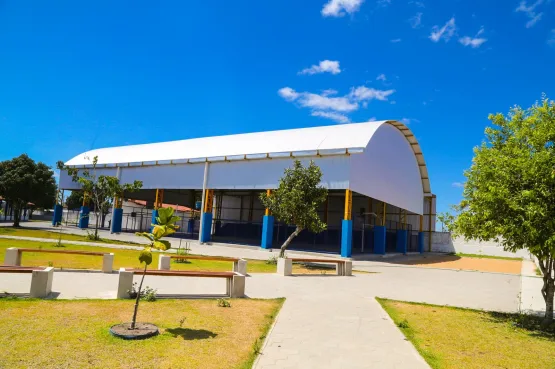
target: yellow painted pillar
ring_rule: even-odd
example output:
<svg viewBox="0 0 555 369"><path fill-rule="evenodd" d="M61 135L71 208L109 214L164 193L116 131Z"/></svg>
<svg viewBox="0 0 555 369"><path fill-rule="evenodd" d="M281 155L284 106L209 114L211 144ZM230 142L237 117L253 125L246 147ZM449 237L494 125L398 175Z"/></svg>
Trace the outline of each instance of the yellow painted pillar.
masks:
<svg viewBox="0 0 555 369"><path fill-rule="evenodd" d="M266 208L265 210L265 214L266 216L270 216L271 214L271 212L269 208ZM266 193L267 197L270 197L271 196L271 192L272 192L269 188Z"/></svg>
<svg viewBox="0 0 555 369"><path fill-rule="evenodd" d="M345 203L344 220L351 220L352 216L352 191L348 189L347 188L345 195Z"/></svg>
<svg viewBox="0 0 555 369"><path fill-rule="evenodd" d="M386 224L386 208L387 204L384 202L383 201L382 216L382 226L385 226Z"/></svg>
<svg viewBox="0 0 555 369"><path fill-rule="evenodd" d="M342 222L341 252L341 257L351 257L352 253L352 196L352 192L350 189L346 189L345 194L345 199L344 218Z"/></svg>

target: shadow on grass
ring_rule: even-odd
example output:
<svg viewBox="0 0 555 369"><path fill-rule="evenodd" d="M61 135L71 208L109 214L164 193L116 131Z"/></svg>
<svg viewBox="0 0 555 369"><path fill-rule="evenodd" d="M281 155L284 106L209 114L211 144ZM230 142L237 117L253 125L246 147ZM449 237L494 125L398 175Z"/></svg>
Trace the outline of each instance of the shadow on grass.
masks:
<svg viewBox="0 0 555 369"><path fill-rule="evenodd" d="M484 318L492 322L500 324L507 324L513 327L525 330L529 335L550 340L555 342L555 321L550 326L543 328L541 327L542 317L526 314L517 314L494 312L484 312Z"/></svg>
<svg viewBox="0 0 555 369"><path fill-rule="evenodd" d="M216 338L217 334L207 330L202 329L196 330L197 329L181 328L170 328L165 331L176 337L180 336L185 340L199 340L203 339Z"/></svg>

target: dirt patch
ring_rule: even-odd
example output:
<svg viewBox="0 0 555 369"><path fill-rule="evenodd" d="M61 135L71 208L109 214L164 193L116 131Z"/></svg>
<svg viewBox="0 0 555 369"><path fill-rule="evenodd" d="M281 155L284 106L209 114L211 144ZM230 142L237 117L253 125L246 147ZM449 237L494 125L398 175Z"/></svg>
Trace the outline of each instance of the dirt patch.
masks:
<svg viewBox="0 0 555 369"><path fill-rule="evenodd" d="M481 258L463 257L447 255L449 256L436 255L438 256L428 256L427 258L402 261L398 264L411 265L421 267L466 270L506 273L519 275L521 274L522 260L505 260Z"/></svg>

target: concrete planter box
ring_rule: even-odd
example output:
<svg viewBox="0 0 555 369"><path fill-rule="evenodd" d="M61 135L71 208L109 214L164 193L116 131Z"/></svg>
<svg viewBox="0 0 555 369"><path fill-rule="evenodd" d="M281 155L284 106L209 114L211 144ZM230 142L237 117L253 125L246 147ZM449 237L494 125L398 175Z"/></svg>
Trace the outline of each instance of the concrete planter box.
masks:
<svg viewBox="0 0 555 369"><path fill-rule="evenodd" d="M288 276L292 275L292 261L291 259L283 258L278 258L277 265L277 274L283 276Z"/></svg>

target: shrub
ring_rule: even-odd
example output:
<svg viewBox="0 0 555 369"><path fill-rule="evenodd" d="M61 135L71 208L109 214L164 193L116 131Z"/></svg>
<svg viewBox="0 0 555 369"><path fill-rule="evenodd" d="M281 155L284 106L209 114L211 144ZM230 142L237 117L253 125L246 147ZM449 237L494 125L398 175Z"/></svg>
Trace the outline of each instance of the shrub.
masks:
<svg viewBox="0 0 555 369"><path fill-rule="evenodd" d="M218 306L221 307L231 307L231 305L229 301L225 299L221 298L219 299L218 300Z"/></svg>

